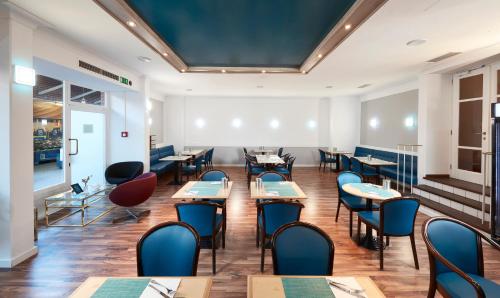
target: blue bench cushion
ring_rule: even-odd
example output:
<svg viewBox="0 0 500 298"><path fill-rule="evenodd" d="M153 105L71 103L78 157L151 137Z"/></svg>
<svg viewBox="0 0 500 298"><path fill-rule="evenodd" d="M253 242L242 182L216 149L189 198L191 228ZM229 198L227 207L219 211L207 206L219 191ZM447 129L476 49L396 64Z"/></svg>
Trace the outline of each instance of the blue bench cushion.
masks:
<svg viewBox="0 0 500 298"><path fill-rule="evenodd" d="M168 156L172 156L176 154L175 153L173 145L168 145L170 146L166 146L158 148L159 156L160 159Z"/></svg>
<svg viewBox="0 0 500 298"><path fill-rule="evenodd" d="M164 173L174 168L175 163L172 161L159 161L154 164L150 165L150 171L156 173L157 175L160 174Z"/></svg>
<svg viewBox="0 0 500 298"><path fill-rule="evenodd" d="M444 288L447 293L452 297L476 297L477 295L472 285L462 278L455 272L448 272L446 273L442 273L437 275L437 281L440 286ZM485 293L486 297L498 297L500 290L500 286L493 281L484 278L478 275L467 274L480 285Z"/></svg>

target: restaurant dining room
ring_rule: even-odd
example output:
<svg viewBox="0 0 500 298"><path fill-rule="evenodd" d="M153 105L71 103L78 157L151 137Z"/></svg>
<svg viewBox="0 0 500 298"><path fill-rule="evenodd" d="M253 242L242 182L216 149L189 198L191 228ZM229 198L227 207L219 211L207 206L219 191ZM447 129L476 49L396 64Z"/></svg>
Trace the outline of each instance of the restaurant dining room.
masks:
<svg viewBox="0 0 500 298"><path fill-rule="evenodd" d="M267 298L500 297L500 157L500 74L500 2L496 0L183 0L0 0L0 187L0 297L189 298L227 297Z"/></svg>

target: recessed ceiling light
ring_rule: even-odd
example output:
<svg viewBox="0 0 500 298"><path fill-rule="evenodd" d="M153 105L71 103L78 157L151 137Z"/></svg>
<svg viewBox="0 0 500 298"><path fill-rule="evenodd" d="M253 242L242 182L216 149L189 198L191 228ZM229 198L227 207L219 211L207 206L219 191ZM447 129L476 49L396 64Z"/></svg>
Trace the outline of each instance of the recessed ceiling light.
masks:
<svg viewBox="0 0 500 298"><path fill-rule="evenodd" d="M317 54L319 55L316 57L321 58L324 56L322 54Z"/></svg>
<svg viewBox="0 0 500 298"><path fill-rule="evenodd" d="M221 70L222 73L226 73L226 70L224 69Z"/></svg>
<svg viewBox="0 0 500 298"><path fill-rule="evenodd" d="M162 55L166 57L168 56L168 53L167 52L163 52Z"/></svg>
<svg viewBox="0 0 500 298"><path fill-rule="evenodd" d="M138 59L139 60L143 62L147 63L151 62L151 58L143 56L139 56Z"/></svg>
<svg viewBox="0 0 500 298"><path fill-rule="evenodd" d="M266 73L266 70L263 70L260 72L265 73Z"/></svg>
<svg viewBox="0 0 500 298"><path fill-rule="evenodd" d="M328 89L331 89L332 87L333 86L329 85L325 87Z"/></svg>
<svg viewBox="0 0 500 298"><path fill-rule="evenodd" d="M185 72L186 70L185 69L181 69L181 72Z"/></svg>
<svg viewBox="0 0 500 298"><path fill-rule="evenodd" d="M259 85L255 86L258 88L263 88L265 86Z"/></svg>
<svg viewBox="0 0 500 298"><path fill-rule="evenodd" d="M408 46L418 46L423 44L426 43L427 40L423 39L415 39L410 41L409 41L405 44Z"/></svg>
<svg viewBox="0 0 500 298"><path fill-rule="evenodd" d="M351 24L346 24L344 28L346 29L344 30L349 30L353 27L352 26Z"/></svg>
<svg viewBox="0 0 500 298"><path fill-rule="evenodd" d="M190 92L191 91L193 90L191 89L186 89L186 91Z"/></svg>
<svg viewBox="0 0 500 298"><path fill-rule="evenodd" d="M306 74L306 71L304 70L303 69L302 74Z"/></svg>
<svg viewBox="0 0 500 298"><path fill-rule="evenodd" d="M135 27L136 25L136 23L134 21L130 20L125 23L130 27Z"/></svg>

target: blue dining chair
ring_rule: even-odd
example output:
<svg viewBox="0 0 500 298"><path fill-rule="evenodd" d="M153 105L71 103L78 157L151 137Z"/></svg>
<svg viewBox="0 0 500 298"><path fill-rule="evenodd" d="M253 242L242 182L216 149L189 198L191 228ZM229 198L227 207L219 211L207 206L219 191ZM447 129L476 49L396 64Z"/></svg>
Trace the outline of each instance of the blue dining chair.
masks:
<svg viewBox="0 0 500 298"><path fill-rule="evenodd" d="M203 155L199 155L201 156L196 157L194 161L194 164L190 165L190 164L183 166L182 165L181 172L182 176L187 176L189 180L190 175L191 176L195 176L197 178L199 173L201 172L203 163Z"/></svg>
<svg viewBox="0 0 500 298"><path fill-rule="evenodd" d="M378 239L380 270L383 270L384 235L387 237L387 247L389 244L389 237L398 237L409 236L410 238L415 266L416 269L419 269L419 265L415 243L414 230L414 225L418 209L419 209L420 203L418 199L410 197L403 197L401 198L397 198L387 199L381 202L379 211L362 211L358 212L358 225L357 229L358 235L358 244L360 241L361 221L362 222L376 230Z"/></svg>
<svg viewBox="0 0 500 298"><path fill-rule="evenodd" d="M276 275L307 275L332 276L335 246L332 240L326 233L316 226L302 222L295 222L280 227L274 234L272 240L273 273Z"/></svg>
<svg viewBox="0 0 500 298"><path fill-rule="evenodd" d="M349 183L362 183L362 177L357 173L349 171L342 171L337 177L338 201L337 210L336 215L335 222L338 222L339 213L341 205L344 205L349 211L349 234L352 238L353 216L353 212L357 212L367 210L367 201L364 199L350 194L346 192L342 189L342 186ZM372 209L378 209L378 204L373 204Z"/></svg>
<svg viewBox="0 0 500 298"><path fill-rule="evenodd" d="M351 167L351 171L355 172L359 174L366 180L373 178L373 179L377 179L378 174L374 168L366 166L363 166L359 160L354 157L350 157Z"/></svg>
<svg viewBox="0 0 500 298"><path fill-rule="evenodd" d="M211 169L213 170L204 171L206 172L202 173L199 179L201 181L221 181L224 177L230 180L229 176L223 171L221 170ZM222 226L223 234L225 236L226 232L227 223L226 200L221 200L212 199L208 200L204 200L212 203L219 204L221 207L222 205L223 224ZM225 248L225 237L222 237L222 248Z"/></svg>
<svg viewBox="0 0 500 298"><path fill-rule="evenodd" d="M282 157L283 152L284 148L282 147L280 147L277 152L277 155L280 157Z"/></svg>
<svg viewBox="0 0 500 298"><path fill-rule="evenodd" d="M304 205L297 202L273 201L271 202L266 202L258 204L258 210L260 210L258 217L258 224L260 227L261 262L261 272L264 272L264 264L266 244L266 240L270 240L276 230L282 226L289 223L295 222L300 220L300 214Z"/></svg>
<svg viewBox="0 0 500 298"><path fill-rule="evenodd" d="M247 154L245 157L246 158L248 170L247 171L247 185L249 189L250 187L251 176L256 176L266 171L264 167L263 166L258 164L255 157Z"/></svg>
<svg viewBox="0 0 500 298"><path fill-rule="evenodd" d="M196 276L200 249L200 238L197 232L190 225L180 222L166 222L155 226L147 231L139 240L136 247L138 276Z"/></svg>
<svg viewBox="0 0 500 298"><path fill-rule="evenodd" d="M222 207L220 205L208 202L196 201L195 202L185 203L178 203L174 205L177 211L178 220L188 224L193 227L198 234L201 240L208 240L211 242L212 256L212 270L213 274L216 274L216 238L219 232L223 232L222 238L226 238L222 229L223 219L223 215L217 213L217 209Z"/></svg>
<svg viewBox="0 0 500 298"><path fill-rule="evenodd" d="M320 155L320 159L319 170L321 170L322 165L323 167L323 171L325 171L327 163L328 164L332 164L335 162L335 158L327 157L326 153L322 149L318 149Z"/></svg>
<svg viewBox="0 0 500 298"><path fill-rule="evenodd" d="M349 156L342 154L341 157L341 159L343 171L350 171L351 169L351 162Z"/></svg>
<svg viewBox="0 0 500 298"><path fill-rule="evenodd" d="M430 298L435 297L436 288L443 297L498 297L500 294L500 285L493 281L484 277L484 264L482 244L482 240L487 242L498 251L500 246L471 226L455 219L442 217L435 217L426 220L423 224L422 235L428 251L430 266L430 280L428 296Z"/></svg>
<svg viewBox="0 0 500 298"><path fill-rule="evenodd" d="M285 165L281 167L275 167L274 170L279 173L285 175L288 179L288 180L292 181L292 175L293 165L296 159L296 157L290 157L292 158L288 159Z"/></svg>

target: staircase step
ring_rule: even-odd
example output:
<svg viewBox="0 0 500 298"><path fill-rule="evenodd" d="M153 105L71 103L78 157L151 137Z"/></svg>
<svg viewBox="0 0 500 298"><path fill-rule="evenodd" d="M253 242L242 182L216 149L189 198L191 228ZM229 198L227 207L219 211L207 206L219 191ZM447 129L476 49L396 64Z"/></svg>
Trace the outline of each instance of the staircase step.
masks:
<svg viewBox="0 0 500 298"><path fill-rule="evenodd" d="M415 188L435 195L464 205L482 211L482 203L478 201L468 198L452 193L442 190L426 185L417 185L413 187ZM485 204L485 212L488 213L490 212L490 208L489 204Z"/></svg>
<svg viewBox="0 0 500 298"><path fill-rule="evenodd" d="M454 178L449 177L449 175L426 175L423 179L435 182L457 188L461 189L478 194L482 195L482 185L480 184L470 182ZM486 187L485 192L487 195L490 194L490 187Z"/></svg>
<svg viewBox="0 0 500 298"><path fill-rule="evenodd" d="M447 206L436 202L418 195L413 195L420 199L421 204L425 206L435 210L447 216L457 219L466 223L476 228L489 233L491 232L489 222L481 223L481 219L476 217Z"/></svg>

